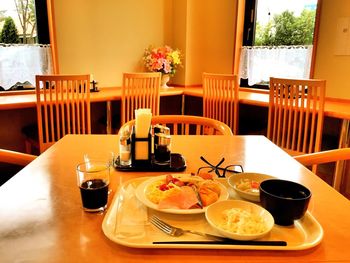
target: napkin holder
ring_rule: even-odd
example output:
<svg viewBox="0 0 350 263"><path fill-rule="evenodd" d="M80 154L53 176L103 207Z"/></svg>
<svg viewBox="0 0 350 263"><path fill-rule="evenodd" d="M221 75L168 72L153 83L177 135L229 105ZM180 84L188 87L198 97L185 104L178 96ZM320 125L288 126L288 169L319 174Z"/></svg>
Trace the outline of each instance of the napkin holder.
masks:
<svg viewBox="0 0 350 263"><path fill-rule="evenodd" d="M132 130L131 141L131 151L132 165L135 167L144 167L151 166L151 162L152 158L151 154L152 146L152 138L151 129L149 130L148 135L147 137L136 137L135 128L134 126Z"/></svg>

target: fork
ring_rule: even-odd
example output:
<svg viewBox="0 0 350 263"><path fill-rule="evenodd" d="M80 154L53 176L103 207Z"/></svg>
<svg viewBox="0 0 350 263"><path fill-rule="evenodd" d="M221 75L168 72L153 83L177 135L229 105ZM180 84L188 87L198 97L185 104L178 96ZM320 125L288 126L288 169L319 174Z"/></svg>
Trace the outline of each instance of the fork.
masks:
<svg viewBox="0 0 350 263"><path fill-rule="evenodd" d="M151 224L152 224L159 229L165 233L171 236L178 237L184 234L185 233L189 233L198 235L211 239L222 241L227 239L227 238L219 236L217 236L201 232L179 228L171 225L161 220L161 219L154 215L152 215L149 220Z"/></svg>

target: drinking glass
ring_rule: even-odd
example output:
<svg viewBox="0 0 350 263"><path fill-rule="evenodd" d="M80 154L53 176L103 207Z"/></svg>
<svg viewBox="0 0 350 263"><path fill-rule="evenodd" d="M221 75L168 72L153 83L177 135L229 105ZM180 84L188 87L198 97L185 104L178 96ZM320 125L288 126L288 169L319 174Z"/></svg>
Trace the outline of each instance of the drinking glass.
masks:
<svg viewBox="0 0 350 263"><path fill-rule="evenodd" d="M109 183L110 169L110 165L108 162L100 161L90 161L78 164L76 171L77 173L77 178L78 186L80 189L81 196L83 209L88 212L98 212L103 211L107 208L108 194Z"/></svg>
<svg viewBox="0 0 350 263"><path fill-rule="evenodd" d="M115 159L116 154L114 152L110 151L111 152L101 152L97 153L93 152L94 153L88 153L84 154L83 159L84 157L84 162L88 163L97 162L95 161L101 162L105 162L109 164L109 166L113 166Z"/></svg>

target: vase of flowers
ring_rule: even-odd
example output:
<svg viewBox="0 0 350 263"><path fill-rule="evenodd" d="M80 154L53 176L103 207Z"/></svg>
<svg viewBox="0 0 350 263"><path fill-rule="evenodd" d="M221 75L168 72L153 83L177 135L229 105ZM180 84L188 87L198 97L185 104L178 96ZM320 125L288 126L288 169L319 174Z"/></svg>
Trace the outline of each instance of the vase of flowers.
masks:
<svg viewBox="0 0 350 263"><path fill-rule="evenodd" d="M170 77L174 75L176 72L177 67L181 65L181 52L177 49L175 50L168 46L160 47L156 48L151 46L144 51L143 61L145 66L149 71L154 72L162 72L162 77L161 88L168 88L167 83Z"/></svg>
<svg viewBox="0 0 350 263"><path fill-rule="evenodd" d="M168 83L170 79L170 75L168 74L162 74L161 81L161 88L169 88L167 84Z"/></svg>

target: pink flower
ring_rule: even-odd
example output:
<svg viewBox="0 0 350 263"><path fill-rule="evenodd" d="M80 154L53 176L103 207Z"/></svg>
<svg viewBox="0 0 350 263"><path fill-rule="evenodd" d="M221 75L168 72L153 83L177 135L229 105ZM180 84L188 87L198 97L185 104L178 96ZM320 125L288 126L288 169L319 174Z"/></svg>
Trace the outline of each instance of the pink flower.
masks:
<svg viewBox="0 0 350 263"><path fill-rule="evenodd" d="M171 65L169 61L165 59L163 61L163 66L165 73L170 73L171 71Z"/></svg>
<svg viewBox="0 0 350 263"><path fill-rule="evenodd" d="M153 48L151 47L147 48L144 53L143 59L145 67L150 71L155 72L160 72L164 74L171 74L171 75L175 74L177 66L182 64L181 63L180 56L180 51L178 50L174 50L170 47L169 46L165 46L163 47Z"/></svg>

